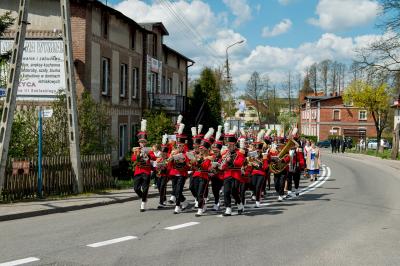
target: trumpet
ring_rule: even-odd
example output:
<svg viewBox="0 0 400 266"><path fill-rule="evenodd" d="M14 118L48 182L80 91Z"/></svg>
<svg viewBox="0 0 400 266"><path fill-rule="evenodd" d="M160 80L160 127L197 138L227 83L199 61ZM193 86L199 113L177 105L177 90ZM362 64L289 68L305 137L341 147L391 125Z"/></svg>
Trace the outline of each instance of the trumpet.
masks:
<svg viewBox="0 0 400 266"><path fill-rule="evenodd" d="M224 155L222 160L220 164L219 165L219 169L222 170L222 167L227 163L228 159L232 158L231 157L231 153L228 149L228 152Z"/></svg>

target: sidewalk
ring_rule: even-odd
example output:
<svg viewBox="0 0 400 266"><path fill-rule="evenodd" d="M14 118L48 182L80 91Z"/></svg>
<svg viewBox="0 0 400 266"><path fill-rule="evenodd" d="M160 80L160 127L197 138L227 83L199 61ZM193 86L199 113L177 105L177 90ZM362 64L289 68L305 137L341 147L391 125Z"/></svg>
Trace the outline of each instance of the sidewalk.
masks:
<svg viewBox="0 0 400 266"><path fill-rule="evenodd" d="M357 159L362 160L368 160L374 163L375 163L393 168L397 170L400 170L400 161L398 160L383 159L378 157L373 156L364 154L350 153L345 153L347 152L343 153L333 154L329 153L329 154L334 156L335 155L343 157L348 157Z"/></svg>
<svg viewBox="0 0 400 266"><path fill-rule="evenodd" d="M64 199L50 200L36 200L28 202L22 202L7 204L0 204L0 222L10 220L19 219L37 216L49 214L66 212L76 210L101 206L118 203L121 203L136 200L138 198L133 189L125 189L123 190L113 190L100 193L94 193L86 195L81 195L69 197ZM158 196L158 191L154 188L150 187L148 197L150 198Z"/></svg>

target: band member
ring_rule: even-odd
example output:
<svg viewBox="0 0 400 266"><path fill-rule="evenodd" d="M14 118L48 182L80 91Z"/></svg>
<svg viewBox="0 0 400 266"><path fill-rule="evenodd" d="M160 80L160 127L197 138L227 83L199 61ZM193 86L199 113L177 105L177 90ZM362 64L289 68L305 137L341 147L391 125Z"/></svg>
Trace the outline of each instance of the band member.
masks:
<svg viewBox="0 0 400 266"><path fill-rule="evenodd" d="M185 182L188 175L189 165L189 160L186 154L185 149L185 144L186 136L182 134L185 125L181 123L178 129L176 137L176 149L171 152L170 157L170 166L169 164L170 169L169 173L170 177L175 183L174 195L176 200L176 206L174 211L175 215L179 213L188 206L186 199L183 195L183 191Z"/></svg>
<svg viewBox="0 0 400 266"><path fill-rule="evenodd" d="M176 199L174 195L176 194L176 187L177 189L176 183L177 179L172 179L172 194L169 200L170 205L171 204L175 204L176 203ZM176 135L175 135L173 140L170 140L170 148L169 146L170 151L169 158L171 153L176 147ZM175 133L178 131L179 127L182 122L183 116L181 115L179 115L177 119L177 121L175 127L176 128Z"/></svg>
<svg viewBox="0 0 400 266"><path fill-rule="evenodd" d="M196 194L196 198L198 205L198 210L196 214L196 217L202 216L206 209L205 199L208 185L209 183L209 172L213 158L209 153L209 150L211 146L210 137L214 134L214 129L210 128L202 141L199 149L199 153L196 157L194 165L195 170L193 174L193 184Z"/></svg>
<svg viewBox="0 0 400 266"><path fill-rule="evenodd" d="M211 181L212 191L214 198L214 203L213 210L217 212L220 208L220 192L223 185L223 172L219 170L218 166L220 165L222 161L221 150L223 146L223 136L221 132L222 126L218 126L218 130L216 134L216 139L212 146L213 159L211 168L209 174Z"/></svg>
<svg viewBox="0 0 400 266"><path fill-rule="evenodd" d="M282 172L278 173L274 173L274 180L275 190L278 195L278 201L282 201L284 196L285 176ZM270 163L277 162L280 160L278 156L279 154L276 143L272 143L271 147L268 153L268 162Z"/></svg>
<svg viewBox="0 0 400 266"><path fill-rule="evenodd" d="M203 126L204 125L199 124L197 128L196 127L192 127L191 130L192 134L193 146L193 153L195 156L199 154L200 153L199 148L201 144L201 142L204 136L205 135L201 134ZM197 195L197 190L194 186L194 181L192 173L190 171L190 176L189 189L195 199L195 208L198 208Z"/></svg>
<svg viewBox="0 0 400 266"><path fill-rule="evenodd" d="M248 156L248 162L251 167L252 187L253 185L254 193L256 198L256 202L255 207L258 208L260 207L261 195L263 188L263 184L265 183L266 175L268 167L268 161L267 154L263 155L262 151L264 143L262 139L266 131L262 130L258 134L256 142L252 143L255 149L252 154ZM254 152L254 157L253 155Z"/></svg>
<svg viewBox="0 0 400 266"><path fill-rule="evenodd" d="M155 161L156 158L153 152L150 148L145 147L147 143L147 135L146 131L147 121L143 119L141 122L141 131L137 135L139 139L139 148L134 148L132 156L132 161L135 165L134 176L134 189L136 193L142 200L140 210L143 213L146 209L146 205L148 192L150 183L151 165L151 160Z"/></svg>
<svg viewBox="0 0 400 266"><path fill-rule="evenodd" d="M165 207L166 207L166 189L169 175L168 162L168 156L169 148L167 144L168 135L165 134L162 139L161 152L160 156L161 157L157 158L155 166L158 178L158 185L160 196L159 204L158 208L161 209Z"/></svg>
<svg viewBox="0 0 400 266"><path fill-rule="evenodd" d="M271 135L272 131L271 129L267 129L267 131L264 136L264 141L266 145L265 153L268 154L270 148L272 143L272 139L270 135ZM268 187L269 192L271 189L271 179L270 175L269 168L267 168L266 173L266 177L263 185L262 192L266 194L266 188Z"/></svg>
<svg viewBox="0 0 400 266"><path fill-rule="evenodd" d="M240 192L241 168L244 164L245 158L244 154L237 149L236 146L237 139L235 134L236 134L237 129L235 126L234 129L224 136L226 142L228 146L228 150L224 153L222 158L221 169L224 170L224 197L226 209L224 215L225 216L229 216L232 214L231 203L231 196L233 196L235 200L238 205L238 211L240 215L243 212L244 208L243 204L241 203Z"/></svg>
<svg viewBox="0 0 400 266"><path fill-rule="evenodd" d="M241 175L240 184L240 194L241 202L244 206L246 202L246 191L252 188L251 177L251 167L248 165L246 159L241 169L242 177ZM246 137L241 137L246 135L242 133L242 136L240 137L239 142L239 151L244 154L245 159L247 157L249 148L248 147L248 142L246 142ZM243 210L244 212L244 207Z"/></svg>
<svg viewBox="0 0 400 266"><path fill-rule="evenodd" d="M305 162L303 153L302 149L300 145L298 145L289 150L289 152L287 156L289 157L289 161L286 171L287 169L287 182L288 196L291 197L299 196L299 190L300 176L305 167ZM293 134L293 138L298 144L299 138L297 134L297 128L295 128L292 133ZM292 184L293 180L294 182L295 191L293 193L292 188Z"/></svg>

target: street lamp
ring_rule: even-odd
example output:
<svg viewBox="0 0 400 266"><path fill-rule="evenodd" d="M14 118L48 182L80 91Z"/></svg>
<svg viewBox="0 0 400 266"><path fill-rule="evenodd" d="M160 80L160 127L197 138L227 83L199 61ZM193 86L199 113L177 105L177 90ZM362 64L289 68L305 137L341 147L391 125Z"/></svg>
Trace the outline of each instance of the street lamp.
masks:
<svg viewBox="0 0 400 266"><path fill-rule="evenodd" d="M228 49L238 44L242 44L244 41L245 40L241 40L239 41L238 41L230 45L226 48L226 65L227 77L229 83L230 81L229 65L228 53Z"/></svg>

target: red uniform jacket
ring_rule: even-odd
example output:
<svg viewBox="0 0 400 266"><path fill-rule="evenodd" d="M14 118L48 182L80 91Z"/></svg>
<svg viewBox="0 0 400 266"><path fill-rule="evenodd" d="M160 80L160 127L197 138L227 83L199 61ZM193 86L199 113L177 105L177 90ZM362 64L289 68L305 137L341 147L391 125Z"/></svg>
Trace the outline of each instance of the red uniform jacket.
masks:
<svg viewBox="0 0 400 266"><path fill-rule="evenodd" d="M186 154L187 153L183 153L183 154L185 158L184 162L180 163L173 161L175 160L170 161L169 167L170 167L169 175L172 176L182 176L186 177L188 176L189 164L189 159Z"/></svg>
<svg viewBox="0 0 400 266"><path fill-rule="evenodd" d="M207 160L202 161L200 165L196 165L194 166L198 169L193 173L193 177L199 177L208 180L209 178L209 171L211 167L211 160L209 159L205 159Z"/></svg>
<svg viewBox="0 0 400 266"><path fill-rule="evenodd" d="M305 166L305 162L304 155L301 149L299 148L297 148L295 152L293 157L292 158L292 162L289 154L287 154L283 159L283 161L288 164L285 170L289 171L289 164L293 164L295 166L295 170L291 172L295 172L304 170Z"/></svg>
<svg viewBox="0 0 400 266"><path fill-rule="evenodd" d="M236 150L234 154L231 154L231 161L227 163L225 163L223 167L224 173L224 179L231 177L232 177L241 182L245 182L246 181L242 176L241 168L245 162L245 158L244 154Z"/></svg>
<svg viewBox="0 0 400 266"><path fill-rule="evenodd" d="M135 169L134 172L134 176L141 174L145 174L150 175L151 171L151 165L150 161L153 160L153 161L156 160L156 157L153 151L149 151L147 160L145 160L139 155L140 156L136 156L136 154L132 154L132 159L131 157L132 162L136 163Z"/></svg>
<svg viewBox="0 0 400 266"><path fill-rule="evenodd" d="M269 166L268 160L266 159L258 159L262 161L262 164L258 166L252 166L251 176L252 175L260 175L265 177L266 176L266 172Z"/></svg>

